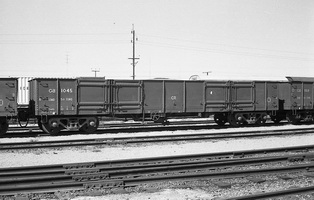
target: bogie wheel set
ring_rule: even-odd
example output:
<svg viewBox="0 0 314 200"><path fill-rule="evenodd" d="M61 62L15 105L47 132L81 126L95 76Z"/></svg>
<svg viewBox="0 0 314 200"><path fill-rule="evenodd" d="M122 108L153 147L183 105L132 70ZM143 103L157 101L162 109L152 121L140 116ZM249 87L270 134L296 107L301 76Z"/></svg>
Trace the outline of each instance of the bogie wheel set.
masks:
<svg viewBox="0 0 314 200"><path fill-rule="evenodd" d="M88 133L92 133L96 131L99 126L99 119L96 117L82 117L78 119L71 119L63 118L51 117L53 118L43 119L38 119L38 126L45 132L49 134L54 135L58 134L61 130L65 129L70 130L79 130Z"/></svg>

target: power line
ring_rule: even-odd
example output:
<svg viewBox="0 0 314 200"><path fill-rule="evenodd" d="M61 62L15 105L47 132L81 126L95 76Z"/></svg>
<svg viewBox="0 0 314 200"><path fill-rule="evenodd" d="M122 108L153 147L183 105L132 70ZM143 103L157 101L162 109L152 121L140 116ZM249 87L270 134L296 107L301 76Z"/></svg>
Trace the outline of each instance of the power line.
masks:
<svg viewBox="0 0 314 200"><path fill-rule="evenodd" d="M127 35L127 33L124 33L121 32L117 33L0 33L1 36L92 36L113 35Z"/></svg>
<svg viewBox="0 0 314 200"><path fill-rule="evenodd" d="M314 53L298 52L282 50L278 50L262 48L252 47L243 46L226 44L216 43L209 42L203 41L190 40L174 38L161 36L148 35L144 34L140 34L140 35L148 37L158 38L163 39L174 41L185 42L193 43L206 44L217 46L229 47L233 48L237 48L253 50L264 51L269 51L273 52L286 53L299 54L310 55L314 56Z"/></svg>
<svg viewBox="0 0 314 200"><path fill-rule="evenodd" d="M157 43L141 41L139 44L144 45L153 46L157 46L167 48L172 48L186 50L194 51L207 52L217 53L224 54L236 55L247 56L261 57L272 58L281 59L309 61L314 61L314 59L310 58L306 58L298 57L283 55L278 55L262 53L250 52L241 51L227 50L215 49L199 47L195 47L182 45L169 44L165 43Z"/></svg>
<svg viewBox="0 0 314 200"><path fill-rule="evenodd" d="M19 44L23 45L36 44L126 44L129 42L126 40L0 40L0 44Z"/></svg>

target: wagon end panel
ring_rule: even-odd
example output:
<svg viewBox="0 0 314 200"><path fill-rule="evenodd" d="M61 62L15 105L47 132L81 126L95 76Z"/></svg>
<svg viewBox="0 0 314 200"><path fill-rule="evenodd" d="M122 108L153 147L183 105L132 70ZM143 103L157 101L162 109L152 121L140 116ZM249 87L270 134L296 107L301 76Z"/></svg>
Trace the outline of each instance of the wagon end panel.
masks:
<svg viewBox="0 0 314 200"><path fill-rule="evenodd" d="M33 79L32 81L31 79L31 84L32 90L31 88L32 93L31 98L31 105L34 104L35 110L35 115L56 115L58 111L57 106L57 94L58 92L57 83L56 79Z"/></svg>
<svg viewBox="0 0 314 200"><path fill-rule="evenodd" d="M114 115L115 114L141 114L142 112L142 83L141 81L133 80L114 80L112 83L112 95L113 103L112 101Z"/></svg>
<svg viewBox="0 0 314 200"><path fill-rule="evenodd" d="M18 86L17 79L13 78L4 78L0 79L0 117L7 116L15 115L17 112L17 96Z"/></svg>
<svg viewBox="0 0 314 200"><path fill-rule="evenodd" d="M102 115L109 114L110 110L110 81L102 78L80 78L78 79L77 88L77 98L78 100L77 105L78 114L83 115L83 114L90 115Z"/></svg>
<svg viewBox="0 0 314 200"><path fill-rule="evenodd" d="M164 96L163 89L164 87L163 80L144 80L143 82L144 104L144 112L150 114L164 113Z"/></svg>
<svg viewBox="0 0 314 200"><path fill-rule="evenodd" d="M75 79L32 79L30 83L31 90L30 105L34 110L36 115L71 115L76 114L76 81Z"/></svg>
<svg viewBox="0 0 314 200"><path fill-rule="evenodd" d="M186 100L185 107L186 107L185 110L187 112L204 112L204 104L205 106L204 99L204 82L202 81L186 81L185 84L185 102Z"/></svg>
<svg viewBox="0 0 314 200"><path fill-rule="evenodd" d="M225 112L229 110L229 101L230 83L226 81L206 81L205 84L205 111L208 112Z"/></svg>

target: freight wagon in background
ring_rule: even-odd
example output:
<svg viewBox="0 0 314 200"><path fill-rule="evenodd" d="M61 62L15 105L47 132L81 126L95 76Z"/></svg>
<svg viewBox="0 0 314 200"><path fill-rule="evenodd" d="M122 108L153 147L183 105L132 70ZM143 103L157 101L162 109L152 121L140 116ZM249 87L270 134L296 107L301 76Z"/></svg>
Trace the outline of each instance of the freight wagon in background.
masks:
<svg viewBox="0 0 314 200"><path fill-rule="evenodd" d="M18 82L17 78L1 78L0 81L0 134L5 134L8 129L8 121L14 118L16 118L17 113L17 95L18 89L17 91L18 86Z"/></svg>
<svg viewBox="0 0 314 200"><path fill-rule="evenodd" d="M26 121L30 118L37 119L39 127L47 133L56 134L63 129L74 129L91 133L98 129L100 117L121 118L132 118L136 120L151 120L165 124L170 117L187 117L191 116L206 117L213 115L216 123L220 125L228 123L234 126L251 123L264 124L268 115L276 124L286 118L293 123L298 123L302 121L312 121L314 114L313 108L314 78L287 77L288 81L230 81L196 80L187 81L183 80L164 80L160 79L148 80L109 80L102 78L76 78L68 79L46 78L20 78L18 87L16 78L0 79L0 111L1 133L5 133L8 128L8 121L15 118L19 121ZM18 90L18 99L16 95Z"/></svg>

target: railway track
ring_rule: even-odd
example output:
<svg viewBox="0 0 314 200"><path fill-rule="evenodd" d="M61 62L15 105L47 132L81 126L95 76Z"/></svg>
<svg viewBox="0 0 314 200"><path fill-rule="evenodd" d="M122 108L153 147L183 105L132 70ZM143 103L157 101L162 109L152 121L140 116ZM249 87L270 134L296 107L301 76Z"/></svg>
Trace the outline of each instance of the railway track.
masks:
<svg viewBox="0 0 314 200"><path fill-rule="evenodd" d="M148 122L143 123L141 122L137 122L125 123L121 122L117 123L105 123L100 125L98 129L94 134L117 133L128 132L126 133L133 132L162 131L188 130L213 129L220 129L235 128L228 126L219 126L212 120L193 120L191 121L171 121L168 125L158 123ZM4 135L0 135L0 138L25 137L48 136L50 135L40 130L38 126L33 125L26 127L20 127L16 126L10 127L8 132ZM63 130L57 135L68 135L83 134L87 134L87 133L79 131ZM263 126L274 126L273 122L269 122ZM246 127L254 127L258 125L250 124ZM288 122L283 122L278 125L284 125Z"/></svg>
<svg viewBox="0 0 314 200"><path fill-rule="evenodd" d="M128 188L137 188L149 184L158 184L163 185L167 182L179 181L182 182L192 180L206 179L209 184L215 185L221 188L229 188L233 184L226 184L227 180L240 178L254 181L254 177L272 175L288 179L293 179L289 174L298 174L295 179L301 179L305 177L314 177L314 145L283 148L264 149L258 150L217 153L188 155L165 157L158 157L138 159L116 160L88 163L77 163L54 165L35 166L11 168L0 168L0 197L4 197L21 193L52 193L56 191L69 191L73 192L78 191L98 191L106 193L118 189L125 190ZM262 194L271 197L286 194L293 194L313 190L314 184L310 184L300 188L295 188L288 190L269 193L258 194L260 199ZM228 199L250 199L252 195L244 197L230 198Z"/></svg>
<svg viewBox="0 0 314 200"><path fill-rule="evenodd" d="M213 128L217 127L212 120L190 120L188 121L172 121L166 125L166 124L157 123L151 122L144 122L146 123L138 122L121 122L111 123L101 123L98 129L94 134L112 133L123 132L135 132L133 131L140 132L146 131L167 130L178 130L193 129L197 129L208 128L213 126ZM20 127L17 125L11 125L7 134L0 136L1 137L23 137L38 136L49 135L41 130L37 125L32 125L25 127ZM58 135L86 134L85 132L74 131L68 130L62 130Z"/></svg>
<svg viewBox="0 0 314 200"><path fill-rule="evenodd" d="M83 146L106 145L119 145L136 144L147 143L170 142L195 141L213 140L220 139L240 138L243 137L267 137L284 135L309 134L314 132L314 128L299 128L297 129L288 129L274 130L252 131L234 132L212 133L201 133L179 134L164 135L144 136L111 137L103 138L91 138L87 139L67 140L57 140L25 142L13 143L0 143L0 150L13 150L24 149L47 148L57 148L64 147Z"/></svg>

